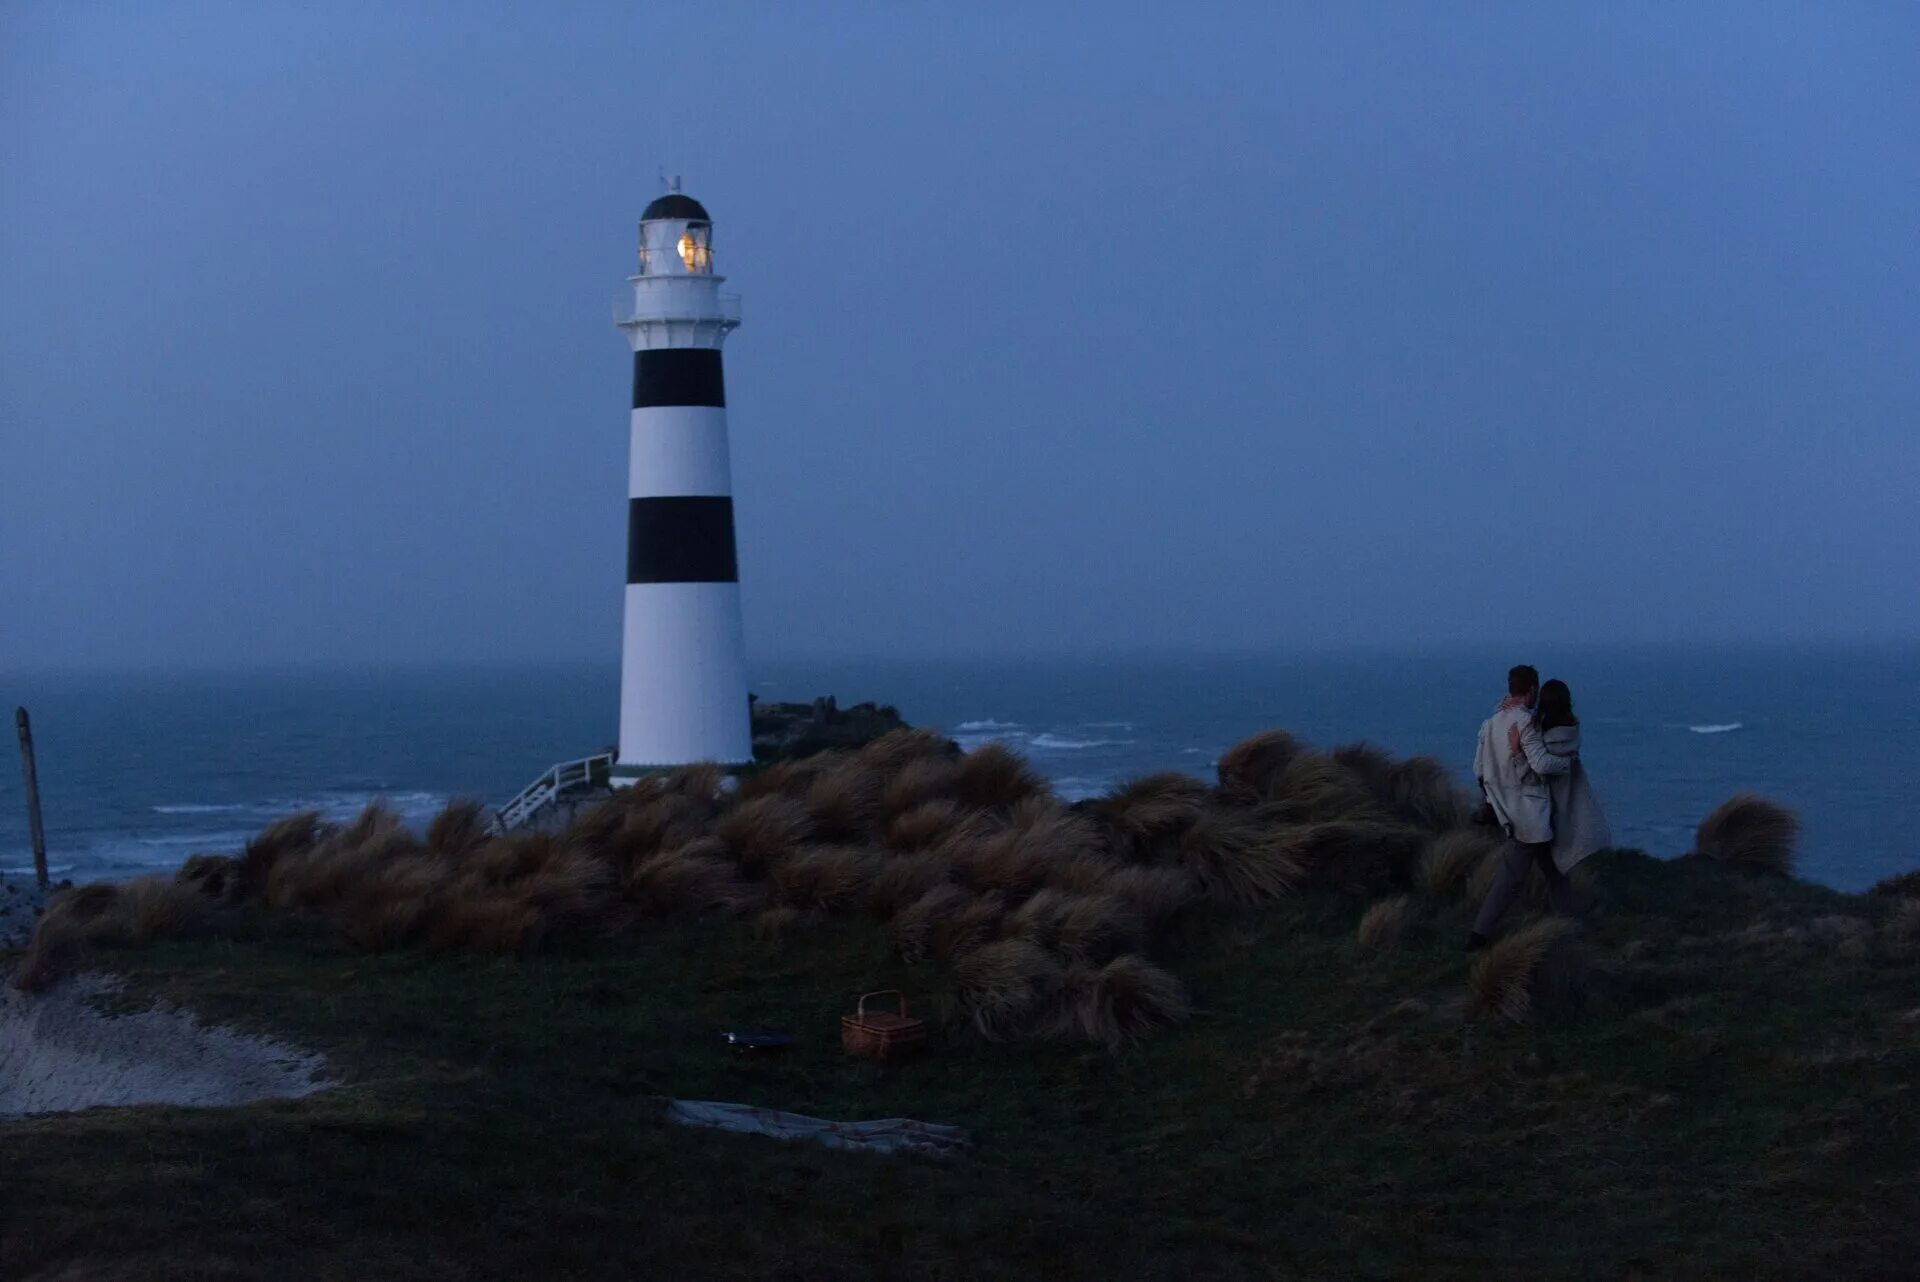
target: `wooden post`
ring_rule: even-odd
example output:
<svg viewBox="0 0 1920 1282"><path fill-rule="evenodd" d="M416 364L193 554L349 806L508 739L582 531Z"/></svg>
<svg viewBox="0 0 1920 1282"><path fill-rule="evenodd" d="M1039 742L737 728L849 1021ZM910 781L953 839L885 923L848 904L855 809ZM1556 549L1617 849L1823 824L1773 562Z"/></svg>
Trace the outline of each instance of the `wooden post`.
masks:
<svg viewBox="0 0 1920 1282"><path fill-rule="evenodd" d="M35 872L38 885L44 890L49 884L43 825L37 785L37 777L29 714L23 706L16 709L16 722L22 757L24 780Z"/></svg>

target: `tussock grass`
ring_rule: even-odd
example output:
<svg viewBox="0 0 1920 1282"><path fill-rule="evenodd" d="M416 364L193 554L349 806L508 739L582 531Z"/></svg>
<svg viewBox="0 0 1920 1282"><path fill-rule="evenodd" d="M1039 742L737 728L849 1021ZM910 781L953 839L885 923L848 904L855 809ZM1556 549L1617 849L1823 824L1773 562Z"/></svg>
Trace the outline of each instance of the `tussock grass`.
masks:
<svg viewBox="0 0 1920 1282"><path fill-rule="evenodd" d="M999 744L988 743L961 759L954 781L954 794L964 807L980 810L1011 808L1028 800L1049 797L1050 791L1044 779L1021 757Z"/></svg>
<svg viewBox="0 0 1920 1282"><path fill-rule="evenodd" d="M200 893L212 900L223 902L236 897L239 892L239 860L233 857L215 854L195 854L186 860L177 875L180 880L191 885Z"/></svg>
<svg viewBox="0 0 1920 1282"><path fill-rule="evenodd" d="M1272 776L1258 812L1262 821L1271 824L1291 824L1384 818L1365 779L1347 766L1330 757L1302 751Z"/></svg>
<svg viewBox="0 0 1920 1282"><path fill-rule="evenodd" d="M813 779L807 788L806 805L811 815L816 837L824 842L849 842L866 840L879 814L883 778L867 762L851 753L821 754L833 758Z"/></svg>
<svg viewBox="0 0 1920 1282"><path fill-rule="evenodd" d="M626 899L642 913L657 916L717 912L733 915L747 910L760 898L757 892L739 879L737 866L723 858L718 842L703 838L671 851L657 853L635 865L625 878L623 889Z"/></svg>
<svg viewBox="0 0 1920 1282"><path fill-rule="evenodd" d="M1303 871L1306 885L1360 896L1380 893L1395 884L1409 882L1423 842L1422 833L1409 826L1370 820L1342 820L1280 828L1271 840L1277 853Z"/></svg>
<svg viewBox="0 0 1920 1282"><path fill-rule="evenodd" d="M1149 959L1172 942L1171 925L1208 904L1252 910L1315 888L1370 894L1412 879L1420 849L1428 847L1425 881L1435 889L1462 881L1479 837L1457 832L1441 836L1385 815L1444 812L1445 775L1358 745L1319 755L1277 731L1242 743L1224 758L1221 789L1176 773L1149 774L1078 806L1060 803L1025 761L998 744L963 757L936 734L899 732L855 751L830 751L751 774L729 795L718 767L701 765L650 776L578 815L564 830L491 834L485 809L473 801L450 803L418 837L378 801L340 826L307 812L269 826L236 858L198 857L173 880L79 896L52 918L31 973L45 976L90 938L147 939L195 929L189 918L281 912L303 919L368 952L412 947L518 956L561 939L701 915L752 916L755 935L775 941L857 910L880 918L901 957L956 965L990 949L955 991L968 1020L990 1036L1078 1036L1122 1046L1183 1010L1184 993ZM1412 912L1403 899L1373 909L1362 935L1383 947Z"/></svg>
<svg viewBox="0 0 1920 1282"><path fill-rule="evenodd" d="M944 805L959 809L951 800L960 770L957 759L942 755L912 757L899 766L888 778L881 792L881 812L895 818L930 805Z"/></svg>
<svg viewBox="0 0 1920 1282"><path fill-rule="evenodd" d="M41 917L13 981L16 987L29 992L42 988L70 969L89 947L139 945L192 933L209 922L213 902L194 885L164 874L149 874L121 884L92 883L56 893Z"/></svg>
<svg viewBox="0 0 1920 1282"><path fill-rule="evenodd" d="M437 854L450 858L459 858L482 845L493 835L493 820L491 812L481 801L474 799L453 799L430 822L425 835L426 846Z"/></svg>
<svg viewBox="0 0 1920 1282"><path fill-rule="evenodd" d="M289 815L269 825L247 843L240 858L238 873L240 897L250 899L264 894L268 879L274 866L285 856L303 854L316 846L329 830L316 809Z"/></svg>
<svg viewBox="0 0 1920 1282"><path fill-rule="evenodd" d="M1393 763L1387 771L1382 798L1389 812L1397 819L1436 832L1443 832L1463 826L1468 822L1472 808L1468 795L1457 786L1444 764L1429 756L1413 756Z"/></svg>
<svg viewBox="0 0 1920 1282"><path fill-rule="evenodd" d="M934 888L949 883L953 872L951 863L941 855L933 853L893 855L881 861L864 890L868 909L883 919L890 918Z"/></svg>
<svg viewBox="0 0 1920 1282"><path fill-rule="evenodd" d="M855 751L855 755L871 768L888 778L896 777L912 764L939 761L950 761L957 753L956 745L937 732L923 728L903 728L888 732L870 741Z"/></svg>
<svg viewBox="0 0 1920 1282"><path fill-rule="evenodd" d="M1788 875L1793 867L1800 825L1797 817L1784 807L1753 794L1742 793L1728 799L1707 816L1696 829L1695 852L1728 866L1754 872Z"/></svg>
<svg viewBox="0 0 1920 1282"><path fill-rule="evenodd" d="M1295 893L1306 878L1302 864L1268 833L1242 815L1209 810L1180 837L1179 865L1203 894L1220 903L1249 905Z"/></svg>
<svg viewBox="0 0 1920 1282"><path fill-rule="evenodd" d="M1565 996L1576 987L1570 981L1578 965L1574 950L1575 926L1565 918L1549 917L1532 922L1496 940L1475 960L1470 972L1470 990L1475 1010L1515 1023L1524 1023L1538 1011L1549 993Z"/></svg>
<svg viewBox="0 0 1920 1282"><path fill-rule="evenodd" d="M862 896L882 858L866 848L842 845L821 845L803 849L775 863L769 872L769 889L775 901L810 909L835 910L851 906Z"/></svg>
<svg viewBox="0 0 1920 1282"><path fill-rule="evenodd" d="M939 845L953 834L969 826L975 818L953 801L944 799L930 799L894 814L886 824L882 836L883 844L895 850L918 851L930 849Z"/></svg>
<svg viewBox="0 0 1920 1282"><path fill-rule="evenodd" d="M1139 867L1117 868L1104 879L1101 889L1127 903L1140 918L1149 933L1157 933L1164 929L1201 896L1193 877L1180 869Z"/></svg>
<svg viewBox="0 0 1920 1282"><path fill-rule="evenodd" d="M1222 798L1237 804L1251 805L1267 798L1278 775L1294 757L1306 751L1305 745L1285 730L1271 729L1245 739L1228 749L1216 763L1218 790Z"/></svg>
<svg viewBox="0 0 1920 1282"><path fill-rule="evenodd" d="M1503 843L1488 829L1459 829L1439 835L1428 843L1420 858L1416 877L1422 889L1436 897L1451 898L1467 894L1471 883Z"/></svg>
<svg viewBox="0 0 1920 1282"><path fill-rule="evenodd" d="M1357 932L1358 943L1365 950L1381 950L1397 947L1406 937L1418 920L1418 910L1411 896L1402 895L1376 902L1362 915Z"/></svg>
<svg viewBox="0 0 1920 1282"><path fill-rule="evenodd" d="M1177 859L1179 838L1201 818L1209 799L1209 789L1198 780L1172 771L1139 777L1091 804L1088 809L1107 830L1112 848L1121 858L1140 863L1163 863Z"/></svg>
<svg viewBox="0 0 1920 1282"><path fill-rule="evenodd" d="M1074 963L1097 966L1121 954L1145 946L1148 932L1139 913L1121 897L1108 894L1075 894L1043 888L1010 912L1000 927L1003 937L1022 939Z"/></svg>
<svg viewBox="0 0 1920 1282"><path fill-rule="evenodd" d="M1081 857L1098 857L1105 847L1091 819L1046 797L1031 796L1016 804L1004 827L964 833L944 847L960 876L978 888L1011 891L1031 890L1044 884L1050 873Z"/></svg>
<svg viewBox="0 0 1920 1282"><path fill-rule="evenodd" d="M959 1009L983 1039L1000 1041L1031 1033L1040 1023L1046 1007L1058 991L1065 971L1058 959L1042 948L1023 939L1004 939L987 943L964 954L954 963L955 998Z"/></svg>
<svg viewBox="0 0 1920 1282"><path fill-rule="evenodd" d="M811 839L815 831L814 815L804 803L779 795L767 795L744 800L727 810L715 821L713 832L728 856L748 869L765 869Z"/></svg>

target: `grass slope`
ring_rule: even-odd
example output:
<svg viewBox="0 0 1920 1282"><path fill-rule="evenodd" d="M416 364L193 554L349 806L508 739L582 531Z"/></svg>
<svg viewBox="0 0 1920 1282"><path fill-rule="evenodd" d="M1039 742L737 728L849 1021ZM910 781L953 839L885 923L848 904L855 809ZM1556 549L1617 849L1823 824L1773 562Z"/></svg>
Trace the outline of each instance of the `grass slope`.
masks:
<svg viewBox="0 0 1920 1282"><path fill-rule="evenodd" d="M1901 900L1840 895L1783 878L1740 875L1703 858L1664 863L1622 853L1597 857L1587 1000L1518 1028L1473 1013L1458 904L1388 950L1361 946L1363 901L1319 892L1205 920L1166 946L1199 1009L1192 1020L1120 1055L1081 1044L996 1045L946 1032L925 1061L887 1070L842 1057L835 1023L862 988L938 989L934 963L905 964L878 925L850 917L764 944L739 920L674 921L584 948L505 960L354 951L337 937L269 923L258 936L108 951L133 1003L179 1001L216 1020L271 1030L327 1052L349 1085L307 1100L221 1111L106 1110L1 1123L0 1277L172 1278L1061 1277L1898 1276L1920 1258L1919 1124L1910 1083L1920 1079L1920 960L1895 923ZM980 1141L975 1156L944 1165L671 1128L659 1119L663 1096L743 1101L843 1119L904 1116L967 1126ZM735 1061L717 1046L718 1027L766 1025L799 1032L802 1045L785 1059Z"/></svg>

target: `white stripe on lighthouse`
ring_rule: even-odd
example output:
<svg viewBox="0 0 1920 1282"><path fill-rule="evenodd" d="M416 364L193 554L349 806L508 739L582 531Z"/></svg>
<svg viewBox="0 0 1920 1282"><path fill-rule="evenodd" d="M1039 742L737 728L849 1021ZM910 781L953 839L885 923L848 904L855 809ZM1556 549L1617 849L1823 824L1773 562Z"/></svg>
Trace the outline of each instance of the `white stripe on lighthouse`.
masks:
<svg viewBox="0 0 1920 1282"><path fill-rule="evenodd" d="M631 411L629 497L676 496L726 496L732 494L726 409L704 406L654 406Z"/></svg>
<svg viewBox="0 0 1920 1282"><path fill-rule="evenodd" d="M738 642L742 629L738 583L654 583L629 585L626 592L619 765L642 768L712 760L727 764L752 759L744 657Z"/></svg>

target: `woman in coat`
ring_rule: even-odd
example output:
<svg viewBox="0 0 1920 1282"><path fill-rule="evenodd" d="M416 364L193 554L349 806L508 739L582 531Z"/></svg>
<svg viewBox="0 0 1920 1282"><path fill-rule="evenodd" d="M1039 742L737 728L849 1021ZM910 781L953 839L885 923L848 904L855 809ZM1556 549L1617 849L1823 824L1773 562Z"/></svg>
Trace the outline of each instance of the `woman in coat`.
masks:
<svg viewBox="0 0 1920 1282"><path fill-rule="evenodd" d="M1589 855L1611 844L1608 823L1579 758L1580 734L1568 686L1561 680L1543 682L1532 719L1509 729L1509 751L1514 758L1524 757L1528 769L1546 783L1551 800L1551 851L1509 843L1507 859L1483 903L1469 936L1468 949L1482 947L1526 879L1531 861L1528 852L1539 852L1542 873L1548 880L1550 903L1556 912L1573 912L1573 896L1565 874Z"/></svg>
<svg viewBox="0 0 1920 1282"><path fill-rule="evenodd" d="M1608 822L1579 757L1580 735L1578 718L1574 714L1570 691L1565 682L1555 679L1543 683L1533 721L1510 739L1510 748L1525 757L1530 768L1547 782L1552 801L1553 855L1556 868L1564 875L1587 856L1612 844Z"/></svg>

